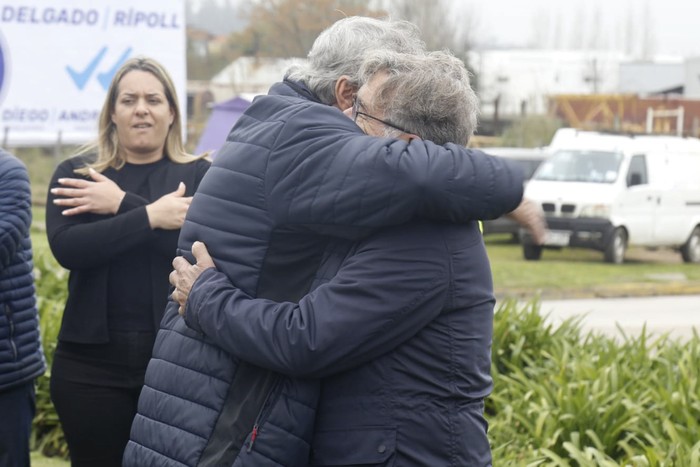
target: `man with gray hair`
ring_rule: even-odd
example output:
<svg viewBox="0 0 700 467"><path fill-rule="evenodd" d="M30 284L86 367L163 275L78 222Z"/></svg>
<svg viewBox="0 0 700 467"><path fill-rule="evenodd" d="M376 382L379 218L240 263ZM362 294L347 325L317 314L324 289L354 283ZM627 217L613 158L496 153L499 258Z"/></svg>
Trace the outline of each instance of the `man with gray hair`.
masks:
<svg viewBox="0 0 700 467"><path fill-rule="evenodd" d="M502 160L452 144L440 146L431 142L369 137L340 111L350 106L359 86L358 70L364 54L378 46L412 54L424 51L414 27L407 23L347 17L320 35L309 55L308 64L291 71L284 81L271 87L269 95L257 98L237 123L194 197L179 240L180 264L202 255L204 241L212 255L202 276L203 264L188 267L187 273L197 279L194 289L177 287L168 306L153 351L125 459L125 465L308 465L319 386L318 378L332 375L355 364L355 359L377 358L422 328L427 315L422 307L443 291L444 263L420 256L401 266L403 271L430 262L431 283L400 282L400 297L382 281L371 283L376 293L353 290L351 295L370 300L366 309L376 308L386 292L401 299L399 303L381 302L395 313L410 315L374 344L356 354L341 346L326 357L312 348L327 348L328 340L346 325L332 309L316 323L296 314L285 324L264 312L237 322L248 337L257 336L245 350L239 344L247 340L228 327L228 318L237 316L239 304L228 292L293 304L328 278L353 243L379 229L420 218L461 222L469 228L475 218L492 218L513 209L522 197L522 179L515 168ZM289 349L277 326L290 330L289 338L297 329L318 330L320 341L304 347L309 353ZM369 248L358 257L363 265L383 264L388 251L396 262L401 260L401 251ZM388 277L394 274L398 263L388 265ZM483 246L480 236L467 241ZM244 350L249 358L238 358L239 350Z"/></svg>
<svg viewBox="0 0 700 467"><path fill-rule="evenodd" d="M476 128L479 112L477 96L470 85L469 74L462 61L448 52L437 51L424 54L406 54L383 50L370 53L360 69L360 79L364 84L356 94L352 107L346 111L365 132L370 135L409 139L417 137L440 144L455 143L463 146L467 145Z"/></svg>
<svg viewBox="0 0 700 467"><path fill-rule="evenodd" d="M351 109L355 121L369 135L410 139L417 136L438 144L456 143L466 146L475 131L479 112L478 99L469 82L469 73L460 60L446 52L434 52L426 57L401 55L390 51L377 51L365 61L359 74L362 81L366 83L363 92L373 92L372 107L368 115L363 99L358 93ZM528 199L524 198L516 209L505 215L515 221L529 233L535 244L543 244L547 227L543 211L539 205ZM387 116L395 125L379 124L384 122L371 116L372 112ZM426 61L433 65L426 67Z"/></svg>

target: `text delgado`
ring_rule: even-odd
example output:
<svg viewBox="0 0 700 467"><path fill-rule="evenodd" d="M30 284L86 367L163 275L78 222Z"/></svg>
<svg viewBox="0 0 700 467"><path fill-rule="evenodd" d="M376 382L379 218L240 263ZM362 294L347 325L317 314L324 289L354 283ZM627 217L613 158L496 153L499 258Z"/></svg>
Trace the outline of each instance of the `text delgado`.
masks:
<svg viewBox="0 0 700 467"><path fill-rule="evenodd" d="M7 5L2 7L0 14L0 22L5 23L32 24L61 24L77 26L94 26L100 23L101 13L95 9L55 8L49 7L45 8ZM177 29L181 27L176 13L142 11L131 8L112 11L108 23L113 26L126 27L171 28Z"/></svg>

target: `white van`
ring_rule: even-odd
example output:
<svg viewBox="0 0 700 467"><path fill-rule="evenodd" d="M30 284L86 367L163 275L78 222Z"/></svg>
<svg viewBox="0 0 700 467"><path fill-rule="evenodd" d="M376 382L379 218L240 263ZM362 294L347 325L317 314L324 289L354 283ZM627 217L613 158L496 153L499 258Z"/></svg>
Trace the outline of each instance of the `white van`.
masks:
<svg viewBox="0 0 700 467"><path fill-rule="evenodd" d="M557 131L549 147L551 155L538 169L526 187L524 196L542 204L549 230L544 248L581 247L602 251L607 262L622 263L628 244L652 248L667 247L679 250L685 262L700 263L700 139L655 135L621 135L565 128ZM544 247L533 244L528 234L523 233L523 255L528 260L539 260Z"/></svg>

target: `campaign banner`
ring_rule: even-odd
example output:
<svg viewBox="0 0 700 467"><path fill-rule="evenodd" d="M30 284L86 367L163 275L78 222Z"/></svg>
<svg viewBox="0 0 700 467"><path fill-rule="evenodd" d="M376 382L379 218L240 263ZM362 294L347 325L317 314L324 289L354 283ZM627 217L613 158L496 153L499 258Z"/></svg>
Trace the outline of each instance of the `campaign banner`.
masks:
<svg viewBox="0 0 700 467"><path fill-rule="evenodd" d="M4 0L0 6L0 143L9 146L54 144L59 141L70 144L81 144L95 139L99 114L110 83L117 70L129 58L143 56L154 58L162 64L171 75L176 86L183 119L186 118L186 67L185 10L184 0L61 0Z"/></svg>

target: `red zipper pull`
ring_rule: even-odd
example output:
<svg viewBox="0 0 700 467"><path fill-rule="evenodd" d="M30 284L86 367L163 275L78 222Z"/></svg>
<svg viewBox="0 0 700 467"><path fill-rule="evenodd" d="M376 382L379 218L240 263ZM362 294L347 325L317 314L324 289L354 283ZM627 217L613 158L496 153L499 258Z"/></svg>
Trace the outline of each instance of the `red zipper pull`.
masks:
<svg viewBox="0 0 700 467"><path fill-rule="evenodd" d="M258 426L256 423L253 428L251 435L250 441L246 452L250 453L252 449L253 445L258 434Z"/></svg>

